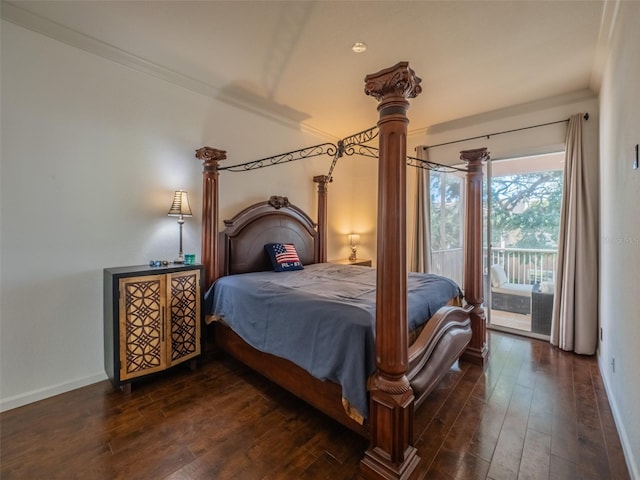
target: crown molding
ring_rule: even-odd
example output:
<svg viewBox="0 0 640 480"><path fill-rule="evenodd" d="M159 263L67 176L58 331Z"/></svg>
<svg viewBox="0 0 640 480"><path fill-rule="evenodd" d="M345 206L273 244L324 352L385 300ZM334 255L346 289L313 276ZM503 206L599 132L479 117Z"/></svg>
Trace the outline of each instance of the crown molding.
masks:
<svg viewBox="0 0 640 480"><path fill-rule="evenodd" d="M300 121L299 114L286 115L286 108L281 108L276 111L262 106L237 94L230 95L226 94L224 85L215 85L181 73L131 53L90 36L28 11L13 2L2 0L0 4L0 18L9 22L70 46L90 53L196 93L211 98L302 132L329 139L337 139L336 136Z"/></svg>
<svg viewBox="0 0 640 480"><path fill-rule="evenodd" d="M603 4L601 20L598 38L590 80L590 88L598 94L600 91L604 70L611 46L612 37L614 33L621 1L619 0L605 0Z"/></svg>
<svg viewBox="0 0 640 480"><path fill-rule="evenodd" d="M545 98L496 110L481 113L444 122L427 127L426 132L429 136L464 128L477 126L483 123L494 121L498 121L521 115L526 115L533 112L556 107L559 105L568 105L584 101L597 99L596 94L590 89L583 89L569 93Z"/></svg>
<svg viewBox="0 0 640 480"><path fill-rule="evenodd" d="M2 19L65 44L115 62L133 69L164 80L200 94L215 98L219 89L217 87L187 76L152 62L121 49L47 19L21 8L13 3L2 0L1 4L0 15Z"/></svg>

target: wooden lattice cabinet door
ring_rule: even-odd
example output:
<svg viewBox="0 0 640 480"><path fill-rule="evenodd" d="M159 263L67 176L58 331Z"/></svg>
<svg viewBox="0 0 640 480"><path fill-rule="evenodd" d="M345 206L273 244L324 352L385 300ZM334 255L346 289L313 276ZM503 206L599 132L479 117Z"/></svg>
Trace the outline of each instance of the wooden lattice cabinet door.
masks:
<svg viewBox="0 0 640 480"><path fill-rule="evenodd" d="M123 381L167 369L166 344L166 275L161 275L146 276L120 279L120 349L120 380Z"/></svg>
<svg viewBox="0 0 640 480"><path fill-rule="evenodd" d="M168 350L168 367L198 356L201 350L200 331L201 327L200 296L200 270L192 271L178 272L169 275L168 288L169 286L168 299L169 323L167 327L170 334L167 344Z"/></svg>

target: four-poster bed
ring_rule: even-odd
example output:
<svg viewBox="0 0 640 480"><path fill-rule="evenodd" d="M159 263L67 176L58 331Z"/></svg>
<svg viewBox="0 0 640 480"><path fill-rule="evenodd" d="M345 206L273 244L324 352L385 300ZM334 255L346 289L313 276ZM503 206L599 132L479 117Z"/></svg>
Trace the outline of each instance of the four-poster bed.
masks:
<svg viewBox="0 0 640 480"><path fill-rule="evenodd" d="M369 439L371 443L361 463L361 473L368 478L413 478L419 476L419 458L413 445L413 409L421 403L458 358L484 364L487 354L485 324L482 306L482 240L481 223L482 161L487 157L486 148L462 152L461 159L467 162L467 209L466 214L464 307L452 299L443 306L415 333L416 339L410 342L407 314L406 223L406 140L408 100L421 92L420 80L404 61L395 66L365 78L365 92L379 100L379 149L362 145L374 137L362 132L337 145L319 148L325 153L335 154L334 163L345 149L361 146L365 155L375 150L379 166L378 224L385 227L379 229L375 278L374 374L369 378L369 416L362 424L345 408L340 384L319 380L291 361L253 348L223 321L214 322L216 345L333 418ZM203 162L203 227L202 260L206 270L206 287L211 286L219 277L272 269L262 247L271 242L294 244L303 265L312 265L326 263L327 186L332 174L313 177L313 181L318 184L318 204L317 225L301 210L288 202L287 197L275 197L247 208L225 223L225 231L218 233L218 186L220 162L226 159L226 152L204 146L195 153ZM287 155L268 159L270 164L293 160Z"/></svg>

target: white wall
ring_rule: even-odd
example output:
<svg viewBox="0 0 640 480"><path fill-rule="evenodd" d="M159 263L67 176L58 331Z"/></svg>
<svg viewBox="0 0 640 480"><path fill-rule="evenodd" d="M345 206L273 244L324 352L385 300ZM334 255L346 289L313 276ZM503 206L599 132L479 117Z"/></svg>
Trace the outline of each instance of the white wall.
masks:
<svg viewBox="0 0 640 480"><path fill-rule="evenodd" d="M2 90L1 203L0 409L4 410L106 378L103 367L102 271L104 267L144 264L151 259L174 259L178 249L178 226L175 218L166 216L175 188L188 190L194 215L184 224L184 252L200 255L201 163L193 157L195 149L207 145L229 151L226 164L239 163L327 141L218 101L3 21L1 27ZM284 195L316 218L316 187L311 177L328 172L331 157L318 158L248 173L221 173L221 221L253 202L266 200L271 194ZM330 188L330 259L348 255L344 231L351 230L349 214L340 214L351 199L348 164L344 164Z"/></svg>
<svg viewBox="0 0 640 480"><path fill-rule="evenodd" d="M640 480L640 350L638 343L640 336L640 323L638 301L640 297L640 225L638 211L640 204L640 169L632 170L635 145L640 143L640 28L640 4L635 2L620 2L615 32L603 79L600 96L601 124L600 154L601 160L601 205L600 318L603 334L599 352L599 363L632 477ZM615 372L611 363L615 357Z"/></svg>

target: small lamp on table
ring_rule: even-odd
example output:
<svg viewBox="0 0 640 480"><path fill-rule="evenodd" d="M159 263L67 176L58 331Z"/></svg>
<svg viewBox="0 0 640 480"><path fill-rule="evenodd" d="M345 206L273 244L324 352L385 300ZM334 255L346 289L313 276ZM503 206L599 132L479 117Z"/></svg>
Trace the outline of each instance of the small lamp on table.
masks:
<svg viewBox="0 0 640 480"><path fill-rule="evenodd" d="M360 234L353 234L353 233L348 235L349 243L351 247L351 253L349 257L350 262L351 261L356 261L357 259L357 247L359 243L360 238Z"/></svg>
<svg viewBox="0 0 640 480"><path fill-rule="evenodd" d="M192 213L189 204L187 192L182 190L175 191L173 201L167 216L177 216L180 231L179 242L179 253L178 258L173 262L181 264L184 263L183 246L183 231L184 217L191 217Z"/></svg>

